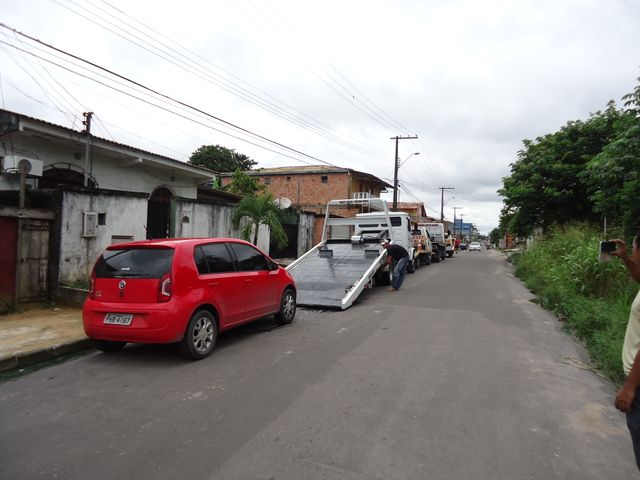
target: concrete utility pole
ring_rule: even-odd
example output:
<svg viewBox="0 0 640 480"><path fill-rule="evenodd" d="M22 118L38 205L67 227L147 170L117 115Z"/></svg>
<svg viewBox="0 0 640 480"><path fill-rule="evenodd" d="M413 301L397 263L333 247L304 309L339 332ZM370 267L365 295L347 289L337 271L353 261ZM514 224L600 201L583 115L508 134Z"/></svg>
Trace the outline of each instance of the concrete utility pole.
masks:
<svg viewBox="0 0 640 480"><path fill-rule="evenodd" d="M441 191L441 214L440 221L443 222L444 220L443 210L444 204L444 190L454 189L456 187L439 187L439 188Z"/></svg>
<svg viewBox="0 0 640 480"><path fill-rule="evenodd" d="M395 211L397 208L397 203L398 197L397 193L398 187L398 171L399 167L398 148L398 141L404 139L416 139L419 137L416 135L412 136L397 136L389 138L395 141L395 146L394 169L394 184L393 205L392 209Z"/></svg>
<svg viewBox="0 0 640 480"><path fill-rule="evenodd" d="M462 208L463 207L454 206L456 207L452 207L454 211L454 222L453 233L455 237L456 231L456 214L457 210Z"/></svg>
<svg viewBox="0 0 640 480"><path fill-rule="evenodd" d="M84 187L88 187L88 174L90 166L89 167L90 147L90 139L91 121L93 112L84 112L83 115L86 118L83 121L83 125L85 125L85 129L81 133L86 136L85 160L84 175Z"/></svg>

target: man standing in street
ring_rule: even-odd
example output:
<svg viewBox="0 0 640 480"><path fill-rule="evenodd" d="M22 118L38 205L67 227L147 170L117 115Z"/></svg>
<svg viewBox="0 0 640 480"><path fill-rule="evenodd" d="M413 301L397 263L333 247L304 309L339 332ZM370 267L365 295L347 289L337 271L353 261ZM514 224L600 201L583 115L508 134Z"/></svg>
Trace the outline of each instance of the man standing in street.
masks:
<svg viewBox="0 0 640 480"><path fill-rule="evenodd" d="M387 264L391 265L392 261L396 259L396 265L393 274L393 279L389 291L398 291L403 282L407 264L409 260L409 252L401 246L396 244L392 244L387 240L384 245L384 247L387 251Z"/></svg>
<svg viewBox="0 0 640 480"><path fill-rule="evenodd" d="M625 380L623 386L618 392L615 399L615 406L626 414L627 424L631 437L637 465L640 470L640 290L632 303L622 351L622 357ZM624 263L633 280L640 283L640 232L633 239L632 254L628 254L626 245L623 240L615 240L617 249L610 254L621 259Z"/></svg>

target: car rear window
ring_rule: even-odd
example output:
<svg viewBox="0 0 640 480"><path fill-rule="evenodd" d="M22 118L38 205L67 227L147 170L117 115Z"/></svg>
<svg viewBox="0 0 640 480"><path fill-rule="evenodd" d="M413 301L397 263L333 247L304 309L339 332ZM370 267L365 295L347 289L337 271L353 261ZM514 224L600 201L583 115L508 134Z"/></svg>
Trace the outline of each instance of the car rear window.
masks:
<svg viewBox="0 0 640 480"><path fill-rule="evenodd" d="M121 250L108 250L103 253L96 263L95 272L97 278L118 278L122 277L145 278L159 278L170 270L174 253L174 249L123 249Z"/></svg>

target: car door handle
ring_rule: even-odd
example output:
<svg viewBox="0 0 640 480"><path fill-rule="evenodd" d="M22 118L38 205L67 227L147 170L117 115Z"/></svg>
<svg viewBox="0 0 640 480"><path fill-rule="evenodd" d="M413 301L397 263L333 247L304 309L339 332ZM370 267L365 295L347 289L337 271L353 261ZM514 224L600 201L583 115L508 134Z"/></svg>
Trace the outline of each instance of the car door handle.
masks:
<svg viewBox="0 0 640 480"><path fill-rule="evenodd" d="M253 283L253 280L249 279L245 279L245 283Z"/></svg>
<svg viewBox="0 0 640 480"><path fill-rule="evenodd" d="M211 287L216 287L220 284L217 282L210 282L207 284Z"/></svg>

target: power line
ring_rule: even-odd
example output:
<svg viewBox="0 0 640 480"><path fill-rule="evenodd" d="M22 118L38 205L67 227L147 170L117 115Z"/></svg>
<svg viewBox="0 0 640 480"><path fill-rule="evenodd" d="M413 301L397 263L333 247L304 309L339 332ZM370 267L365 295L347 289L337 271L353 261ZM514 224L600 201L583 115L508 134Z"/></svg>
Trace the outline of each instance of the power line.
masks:
<svg viewBox="0 0 640 480"><path fill-rule="evenodd" d="M10 30L17 34L37 43L82 62L132 84L165 99L169 100L221 123L231 127L239 131L250 135L269 143L307 158L315 160L327 165L333 166L332 164L313 156L251 131L247 129L190 105L153 89L147 86L83 58L65 51L54 46L41 41L29 35L16 30L0 22L0 27ZM20 48L13 45L7 44L15 48ZM30 52L26 52L32 55L37 56Z"/></svg>
<svg viewBox="0 0 640 480"><path fill-rule="evenodd" d="M169 45L162 42L131 24L116 17L109 12L97 5L89 3L112 18L124 24L127 28L122 27L71 0L66 1L83 10L89 12L91 16L85 15L68 6L64 5L57 0L51 0L56 4L91 22L146 51L192 74L201 79L213 84L234 95L285 120L302 128L359 153L381 155L380 151L344 138L334 130L309 116L298 111L278 100L270 97L294 112L288 111L231 80L226 79L222 76L190 58ZM209 62L157 32L150 27L119 10L106 2L102 2L146 28L165 38L190 54L210 64ZM120 33L100 23L94 17L123 32ZM151 43L130 31L131 29L155 42ZM257 90L252 85L238 79L251 88ZM155 44L163 46L164 50Z"/></svg>

